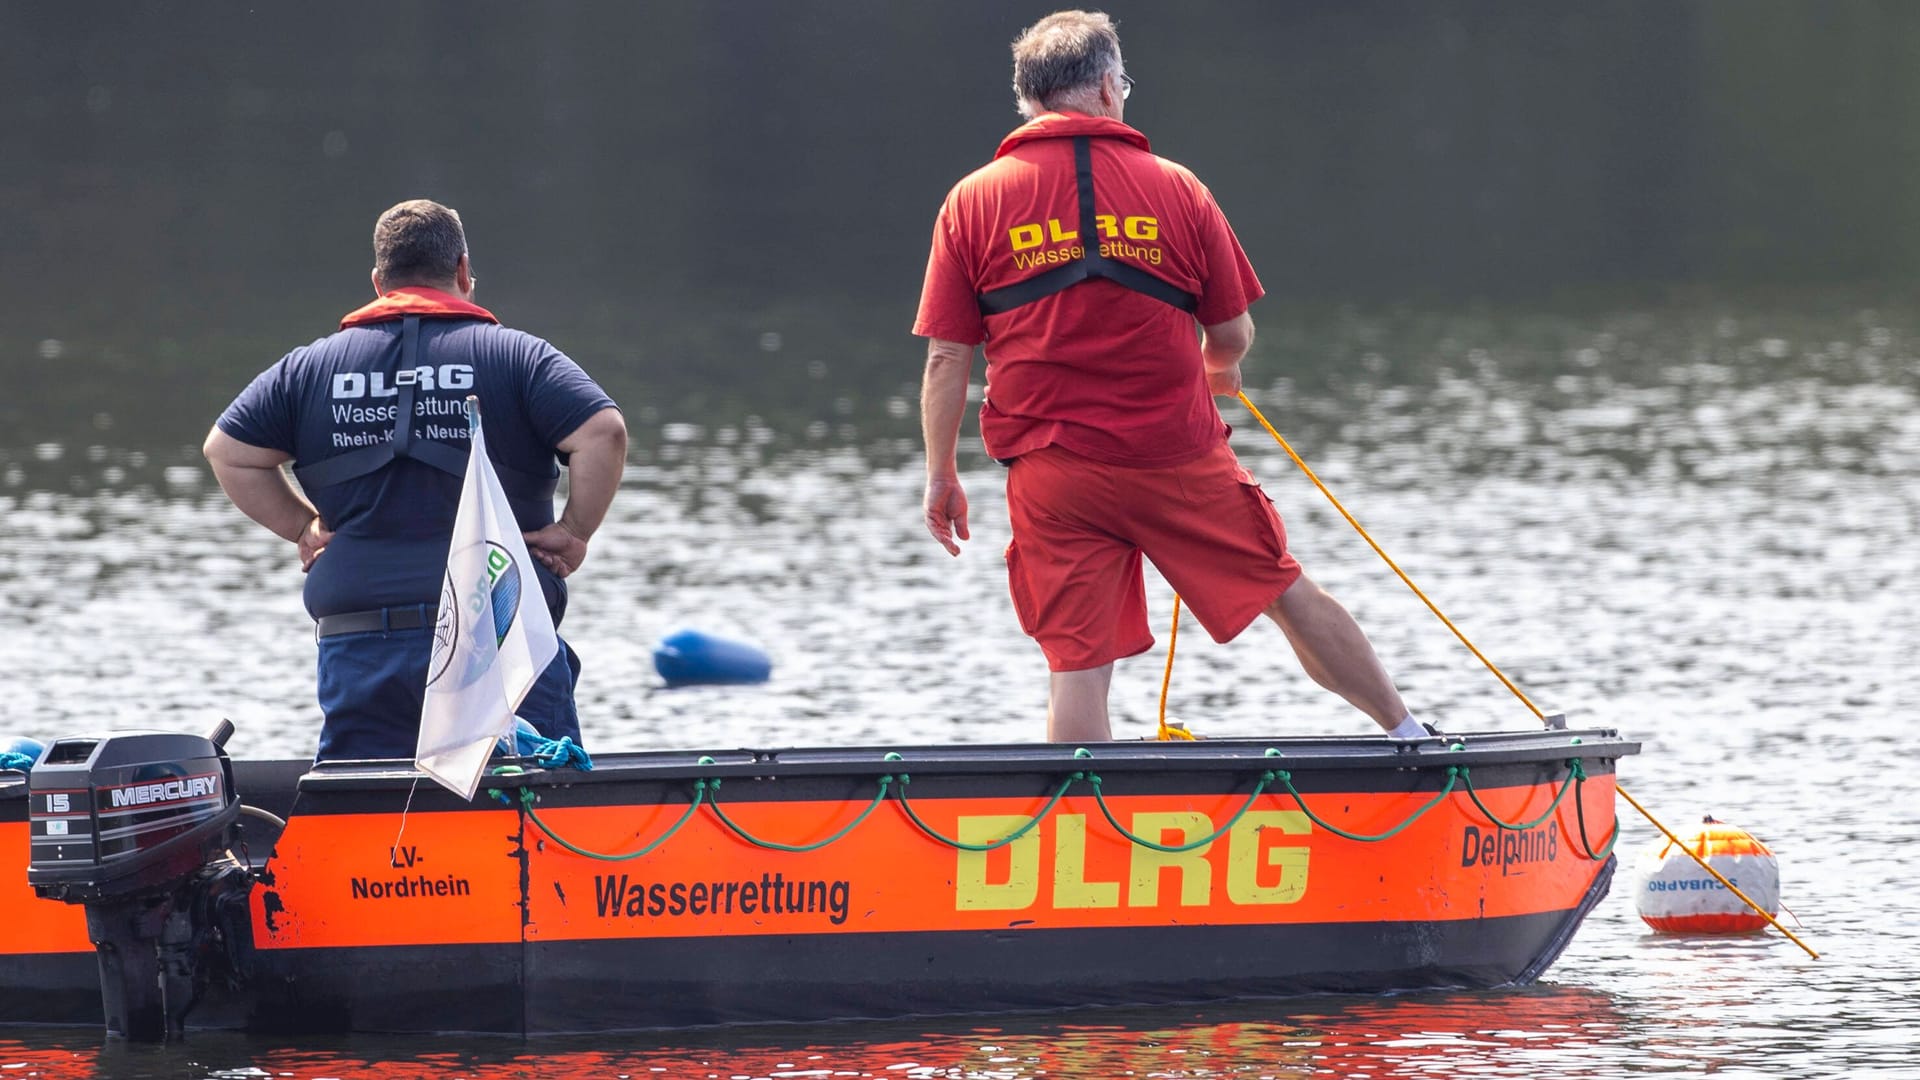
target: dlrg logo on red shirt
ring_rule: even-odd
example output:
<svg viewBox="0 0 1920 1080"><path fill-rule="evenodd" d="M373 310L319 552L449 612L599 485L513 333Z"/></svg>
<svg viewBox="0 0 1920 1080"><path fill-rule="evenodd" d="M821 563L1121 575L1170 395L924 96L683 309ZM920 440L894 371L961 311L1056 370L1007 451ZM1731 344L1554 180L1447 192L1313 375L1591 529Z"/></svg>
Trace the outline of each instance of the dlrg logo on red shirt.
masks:
<svg viewBox="0 0 1920 1080"><path fill-rule="evenodd" d="M1064 229L1059 218L1051 218L1042 223L1026 223L1010 227L1009 234L1015 266L1022 270L1039 265L1071 262L1083 257L1080 245L1043 251L1031 250L1047 243L1058 244L1078 240L1080 236L1078 228ZM1100 255L1107 258L1124 257L1137 259L1158 267L1163 259L1162 248L1139 246L1124 241L1153 241L1158 239L1159 225L1156 217L1141 215L1128 216L1121 220L1112 214L1097 214L1095 220L1097 229L1105 239L1100 246Z"/></svg>

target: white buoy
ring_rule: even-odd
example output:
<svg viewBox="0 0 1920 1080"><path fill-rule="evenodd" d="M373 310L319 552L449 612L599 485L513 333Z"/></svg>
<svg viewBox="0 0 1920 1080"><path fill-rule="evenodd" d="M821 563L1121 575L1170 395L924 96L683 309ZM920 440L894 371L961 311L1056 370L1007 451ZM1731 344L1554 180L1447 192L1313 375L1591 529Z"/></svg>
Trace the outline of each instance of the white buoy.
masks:
<svg viewBox="0 0 1920 1080"><path fill-rule="evenodd" d="M1767 918L1756 912L1670 840L1662 839L1644 851L1634 866L1636 911L1654 930L1668 933L1729 934L1759 931L1770 925ZM1771 916L1779 912L1779 872L1776 857L1766 845L1745 830L1707 816L1695 835L1677 834L1685 845Z"/></svg>

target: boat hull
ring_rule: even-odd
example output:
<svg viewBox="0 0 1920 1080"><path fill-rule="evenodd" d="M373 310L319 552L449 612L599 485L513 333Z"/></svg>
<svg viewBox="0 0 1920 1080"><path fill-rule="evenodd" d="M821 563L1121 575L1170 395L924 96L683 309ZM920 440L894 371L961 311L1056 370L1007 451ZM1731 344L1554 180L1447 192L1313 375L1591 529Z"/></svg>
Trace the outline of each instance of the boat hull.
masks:
<svg viewBox="0 0 1920 1080"><path fill-rule="evenodd" d="M286 762L235 762L241 800L287 817L283 833L247 816L245 846L258 865L244 985L210 987L188 1024L276 1031L479 1031L526 1034L960 1013L1528 983L1552 962L1612 879L1613 762L1638 748L1609 731L1476 736L1456 741L1298 739L1095 745L1084 752L1045 746L609 754L592 773L536 770L489 779L497 794L462 803L388 762L319 767ZM0 891L0 913L34 933L0 973L0 1015L18 1023L99 1023L97 963L80 908L36 898L18 877ZM25 798L0 785L0 834L26 835Z"/></svg>

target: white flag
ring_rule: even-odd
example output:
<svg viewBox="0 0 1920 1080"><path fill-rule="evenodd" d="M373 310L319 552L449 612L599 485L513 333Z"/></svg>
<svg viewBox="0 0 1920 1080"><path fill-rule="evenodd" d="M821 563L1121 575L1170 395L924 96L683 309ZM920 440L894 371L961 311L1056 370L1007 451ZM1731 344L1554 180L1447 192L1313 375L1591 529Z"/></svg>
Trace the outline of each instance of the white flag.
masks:
<svg viewBox="0 0 1920 1080"><path fill-rule="evenodd" d="M499 737L513 732L515 709L558 651L558 641L536 572L519 527L487 455L477 405L469 398L470 456L449 550L446 575L437 616L414 766L445 787L470 801Z"/></svg>

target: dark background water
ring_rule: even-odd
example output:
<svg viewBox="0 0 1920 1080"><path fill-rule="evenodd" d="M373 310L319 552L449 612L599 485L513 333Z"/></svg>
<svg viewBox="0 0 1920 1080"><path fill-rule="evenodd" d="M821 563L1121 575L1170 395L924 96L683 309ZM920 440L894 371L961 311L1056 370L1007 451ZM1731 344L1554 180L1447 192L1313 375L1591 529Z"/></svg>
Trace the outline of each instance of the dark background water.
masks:
<svg viewBox="0 0 1920 1080"><path fill-rule="evenodd" d="M818 411L847 396L863 408L917 373L917 345L907 337L933 211L951 181L987 159L1014 116L1005 42L1046 7L1019 3L905 4L866 0L636 4L445 2L44 4L0 2L0 445L76 439L110 423L117 442L190 442L245 377L365 299L371 220L398 199L426 194L463 210L485 301L512 323L552 337L628 398L676 410ZM1287 306L1513 304L1564 310L1645 299L1668 291L1913 281L1920 262L1920 9L1906 3L1753 1L1552 3L1219 1L1117 6L1130 70L1141 82L1127 118L1209 182L1229 213L1273 296L1255 313L1271 324ZM1288 357L1290 366L1340 365L1333 356Z"/></svg>
<svg viewBox="0 0 1920 1080"><path fill-rule="evenodd" d="M1705 942L1649 935L1619 886L1537 991L1490 993L560 1042L357 1039L297 1045L210 1035L161 1052L103 1045L93 1031L0 1031L0 1068L24 1076L1032 1076L1920 1076L1920 812L1908 797L1920 682L1920 238L1920 5L1888 2L1306 3L1114 4L1137 90L1127 117L1214 187L1269 288L1248 383L1259 405L1408 572L1537 701L1643 740L1621 781L1677 828L1708 811L1750 827L1780 853L1785 898L1825 958L1814 962L1778 936ZM1005 43L1048 5L853 2L53 4L0 0L0 734L237 721L236 753L296 757L313 749L312 650L290 547L246 523L211 485L196 443L250 375L366 299L371 221L399 198L432 195L464 212L485 304L576 356L621 399L636 435L627 478L575 592L568 637L586 658L582 724L595 748L1021 740L1040 734L1045 672L1005 601L1000 470L964 445L976 541L952 561L921 533L915 395L922 347L907 334L936 203L1014 124ZM1298 554L1359 616L1417 711L1463 729L1532 721L1374 557L1260 431L1229 405L1236 448L1278 502ZM1362 733L1367 722L1309 684L1265 626L1224 647L1182 634L1171 711L1208 733ZM651 643L685 622L764 643L777 664L765 688L661 691ZM1150 574L1156 650L1116 671L1113 704L1121 735L1153 730L1171 594ZM1621 850L1647 846L1653 827L1630 819Z"/></svg>

